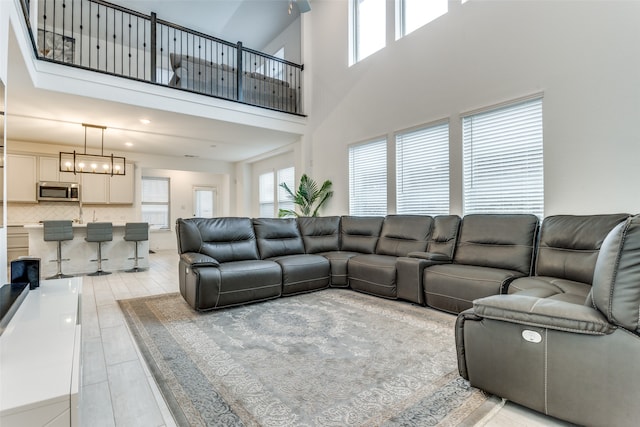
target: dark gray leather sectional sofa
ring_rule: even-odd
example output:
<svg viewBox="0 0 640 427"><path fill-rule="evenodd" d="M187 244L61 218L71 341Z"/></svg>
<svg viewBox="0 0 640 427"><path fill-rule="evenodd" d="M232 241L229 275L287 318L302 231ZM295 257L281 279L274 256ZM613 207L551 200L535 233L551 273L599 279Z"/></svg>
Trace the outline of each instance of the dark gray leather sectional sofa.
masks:
<svg viewBox="0 0 640 427"><path fill-rule="evenodd" d="M581 216L562 215L546 217L541 226L533 215L490 215L446 216L328 217L288 219L252 219L246 218L178 219L176 229L180 256L179 267L180 292L194 310L214 309L332 287L345 287L382 297L401 299L458 314L456 329L459 374L476 387L550 415L584 425L636 425L640 413L640 216L616 214Z"/></svg>

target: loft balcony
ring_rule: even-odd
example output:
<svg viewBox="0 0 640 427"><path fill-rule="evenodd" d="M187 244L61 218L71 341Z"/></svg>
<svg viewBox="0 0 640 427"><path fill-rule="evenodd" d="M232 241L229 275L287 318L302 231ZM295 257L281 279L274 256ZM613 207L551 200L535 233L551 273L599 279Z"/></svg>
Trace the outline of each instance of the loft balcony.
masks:
<svg viewBox="0 0 640 427"><path fill-rule="evenodd" d="M21 0L35 55L40 60L176 89L272 110L302 116L302 66L243 46L242 42L233 43L162 20L153 13L147 15L99 0L40 0L36 2Z"/></svg>

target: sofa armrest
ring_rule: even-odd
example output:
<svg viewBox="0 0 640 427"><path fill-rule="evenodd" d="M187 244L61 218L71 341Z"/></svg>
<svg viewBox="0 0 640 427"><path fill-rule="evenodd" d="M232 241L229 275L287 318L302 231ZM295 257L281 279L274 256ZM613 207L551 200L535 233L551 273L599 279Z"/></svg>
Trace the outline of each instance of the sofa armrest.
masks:
<svg viewBox="0 0 640 427"><path fill-rule="evenodd" d="M221 264L217 260L207 255L195 252L187 252L180 255L180 259L193 268L200 267L217 267Z"/></svg>
<svg viewBox="0 0 640 427"><path fill-rule="evenodd" d="M473 313L483 318L551 329L561 331L591 335L604 335L609 334L616 330L616 326L608 322L606 318L598 311L585 305L581 305L557 300L518 295L497 295L475 300L473 304Z"/></svg>
<svg viewBox="0 0 640 427"><path fill-rule="evenodd" d="M434 264L439 263L446 263L451 261L450 257L444 254L432 252L410 252L407 257L413 258L417 258L430 261L434 261L433 265Z"/></svg>

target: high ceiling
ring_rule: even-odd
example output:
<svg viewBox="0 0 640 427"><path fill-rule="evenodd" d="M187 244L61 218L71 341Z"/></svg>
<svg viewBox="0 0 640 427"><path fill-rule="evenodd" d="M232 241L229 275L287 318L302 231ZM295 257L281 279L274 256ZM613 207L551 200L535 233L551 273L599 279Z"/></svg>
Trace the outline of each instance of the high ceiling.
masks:
<svg viewBox="0 0 640 427"><path fill-rule="evenodd" d="M109 0L111 2L145 14L155 12L158 18L232 42L242 41L245 47L261 50L288 26L298 18L299 12L298 8L294 6L289 14L289 0L139 0Z"/></svg>
<svg viewBox="0 0 640 427"><path fill-rule="evenodd" d="M108 101L61 92L36 88L30 78L13 34L9 43L9 81L7 93L7 137L11 140L78 146L84 144L84 130L81 124L88 123L107 126L104 136L104 149L120 152L130 151L172 156L196 157L234 162L251 158L295 142L299 138L299 134L205 118L194 115L173 113L162 109L141 108L130 104ZM247 46L260 48L287 27L298 14L296 7L288 14L288 0L213 0L203 1L171 0L150 0L114 1L114 3L145 13L156 12L159 18L222 38L235 41L241 40ZM100 148L100 133L95 129L88 129L87 146L91 149ZM142 124L140 119L149 119L151 124Z"/></svg>

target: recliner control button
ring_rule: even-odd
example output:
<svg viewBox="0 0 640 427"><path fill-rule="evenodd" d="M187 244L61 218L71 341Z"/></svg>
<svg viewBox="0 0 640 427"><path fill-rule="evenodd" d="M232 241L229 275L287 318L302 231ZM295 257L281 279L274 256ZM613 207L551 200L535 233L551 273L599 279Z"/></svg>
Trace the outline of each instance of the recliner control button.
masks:
<svg viewBox="0 0 640 427"><path fill-rule="evenodd" d="M522 336L526 341L534 343L539 343L543 340L541 334L535 331L529 330L523 330L522 332Z"/></svg>

